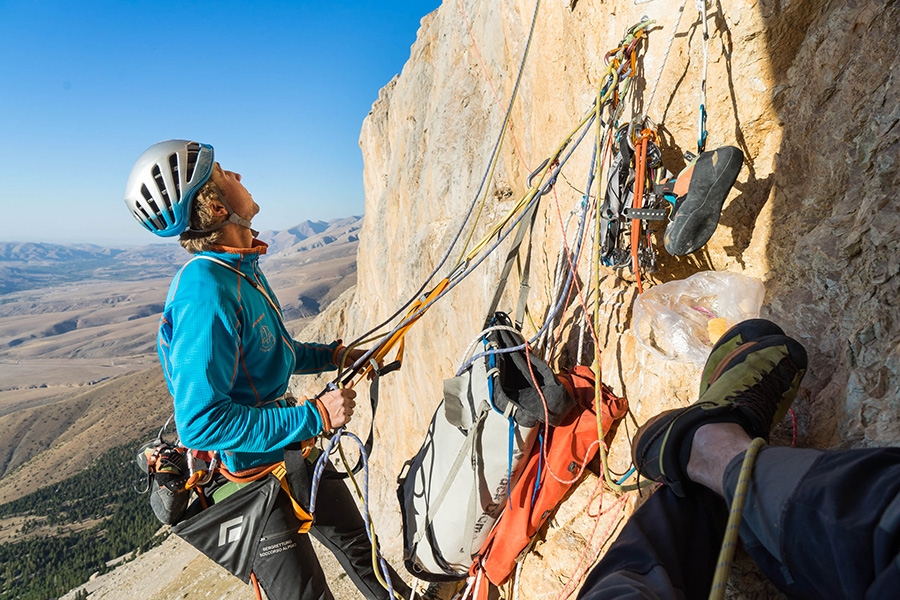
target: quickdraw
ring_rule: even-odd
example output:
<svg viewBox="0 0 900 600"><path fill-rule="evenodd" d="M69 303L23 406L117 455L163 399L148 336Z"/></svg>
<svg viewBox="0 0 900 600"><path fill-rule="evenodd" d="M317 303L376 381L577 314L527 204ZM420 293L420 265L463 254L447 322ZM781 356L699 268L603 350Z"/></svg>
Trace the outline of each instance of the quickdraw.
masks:
<svg viewBox="0 0 900 600"><path fill-rule="evenodd" d="M661 157L655 125L647 118L641 126L633 122L619 129L613 139L613 151L615 155L609 168L606 191L600 213L601 262L604 266L620 269L628 268L635 276L639 293L643 291L641 272L653 272L658 268L657 253L652 243L652 237L656 230L652 223L666 220L668 214L666 196L658 191L658 185L670 175L662 165Z"/></svg>

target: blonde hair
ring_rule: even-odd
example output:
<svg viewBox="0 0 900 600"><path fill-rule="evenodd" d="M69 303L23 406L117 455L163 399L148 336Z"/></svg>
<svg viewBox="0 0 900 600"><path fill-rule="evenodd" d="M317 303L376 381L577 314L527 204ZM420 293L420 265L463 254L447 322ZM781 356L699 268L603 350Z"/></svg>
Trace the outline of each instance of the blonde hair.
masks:
<svg viewBox="0 0 900 600"><path fill-rule="evenodd" d="M189 223L191 228L180 235L179 242L187 251L193 254L210 250L219 243L224 235L224 230L220 228L208 231L227 220L227 217L217 216L214 211L213 202L220 202L224 194L214 181L215 171L212 176L198 191L192 203Z"/></svg>

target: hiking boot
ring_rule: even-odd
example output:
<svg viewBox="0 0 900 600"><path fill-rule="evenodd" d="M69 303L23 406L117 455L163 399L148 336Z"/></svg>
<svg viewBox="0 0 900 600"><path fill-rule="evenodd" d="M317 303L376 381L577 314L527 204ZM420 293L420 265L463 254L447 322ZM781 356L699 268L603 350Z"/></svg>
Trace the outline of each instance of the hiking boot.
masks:
<svg viewBox="0 0 900 600"><path fill-rule="evenodd" d="M632 460L639 473L649 479L668 484L676 495L684 497L690 481L685 473L694 434L700 426L711 423L735 423L741 425L751 438L761 437L768 441L771 428L783 418L796 395L807 366L806 352L800 343L784 335L770 335L751 340L741 345L715 368L715 377L710 377L708 387L697 402L688 407L666 411L647 421L638 431L632 443Z"/></svg>
<svg viewBox="0 0 900 600"><path fill-rule="evenodd" d="M784 331L779 326L772 322L764 319L750 319L741 322L727 330L715 344L710 352L702 372L698 398L704 394L712 381L721 375L721 370L717 375L715 372L717 367L726 365L731 354L737 353L739 348L746 343L759 338L771 335L784 335Z"/></svg>
<svg viewBox="0 0 900 600"><path fill-rule="evenodd" d="M743 163L743 153L738 147L726 146L715 150L701 153L694 163L680 173L671 188L671 193L677 197L671 218L664 235L664 245L669 254L676 256L686 255L694 252L706 244L716 229L723 204L739 173Z"/></svg>

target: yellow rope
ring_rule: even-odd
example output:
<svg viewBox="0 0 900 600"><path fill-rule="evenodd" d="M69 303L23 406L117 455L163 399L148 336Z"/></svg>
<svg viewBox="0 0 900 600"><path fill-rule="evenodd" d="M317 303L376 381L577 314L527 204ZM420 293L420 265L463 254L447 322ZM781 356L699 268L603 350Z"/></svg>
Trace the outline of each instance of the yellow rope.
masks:
<svg viewBox="0 0 900 600"><path fill-rule="evenodd" d="M485 181L484 190L478 209L466 239L462 247L462 253L456 265L462 264L465 260L466 252L474 234L484 208L489 192L491 183L495 169L499 161L500 152L507 129L509 121L509 115L508 113L502 127L500 137L500 144L498 145L496 153L492 156L488 174Z"/></svg>
<svg viewBox="0 0 900 600"><path fill-rule="evenodd" d="M615 126L634 74L634 63L638 52L639 40L647 35L647 31L656 21L644 20L627 31L620 45L608 52L609 61L606 72L600 78L597 90L597 98L594 109L597 130L595 142L598 154L594 168L594 177L598 182L598 186L602 186L602 173L603 153L608 137ZM599 345L595 339L592 368L595 378L595 396L594 401L600 445L599 450L604 480L609 488L617 492L627 492L636 490L652 485L653 481L644 480L634 484L623 485L614 480L610 471L608 461L608 450L604 442L605 434L602 423L602 392L601 359ZM600 329L601 301L600 286L600 247L602 216L602 211L597 209L594 216L595 224L592 269L592 279L596 284L593 314L593 331L597 333ZM632 62L632 73L620 80L619 70L624 61ZM611 101L610 116L607 126L603 127L602 116L603 109ZM618 90L619 85L623 86L621 94L613 99ZM605 191L600 187L597 201ZM628 48L633 49L629 56L625 54ZM619 143L627 143L623 140Z"/></svg>
<svg viewBox="0 0 900 600"><path fill-rule="evenodd" d="M529 205L542 186L548 174L552 169L555 162L577 133L594 115L594 111L589 111L571 131L551 155L540 172L540 177L537 183L531 187L502 220L495 224L483 237L479 243L460 260L458 264L474 259L506 225L520 212Z"/></svg>
<svg viewBox="0 0 900 600"><path fill-rule="evenodd" d="M756 438L751 443L745 454L734 495L724 537L721 548L709 597L710 600L722 600L725 595L728 580L739 535L740 526L747 493L753 468L758 452L767 443L761 438Z"/></svg>

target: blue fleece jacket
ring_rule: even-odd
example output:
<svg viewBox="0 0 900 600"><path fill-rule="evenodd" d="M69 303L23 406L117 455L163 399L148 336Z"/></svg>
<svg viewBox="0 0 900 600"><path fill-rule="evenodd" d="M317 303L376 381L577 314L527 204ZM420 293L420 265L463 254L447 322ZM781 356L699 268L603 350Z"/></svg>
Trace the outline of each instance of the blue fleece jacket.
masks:
<svg viewBox="0 0 900 600"><path fill-rule="evenodd" d="M189 448L219 452L224 463L232 471L283 460L283 446L315 436L323 429L322 418L312 402L291 408L274 401L286 393L291 373L316 373L335 369L334 354L338 341L328 345L294 342L284 326L275 296L258 266L258 257L267 249L265 244L255 241L253 250L224 249L200 254L226 263L251 279L260 289L256 289L243 276L221 264L197 257L181 268L170 286L158 334L158 350L166 381L174 400L176 426L182 443Z"/></svg>

